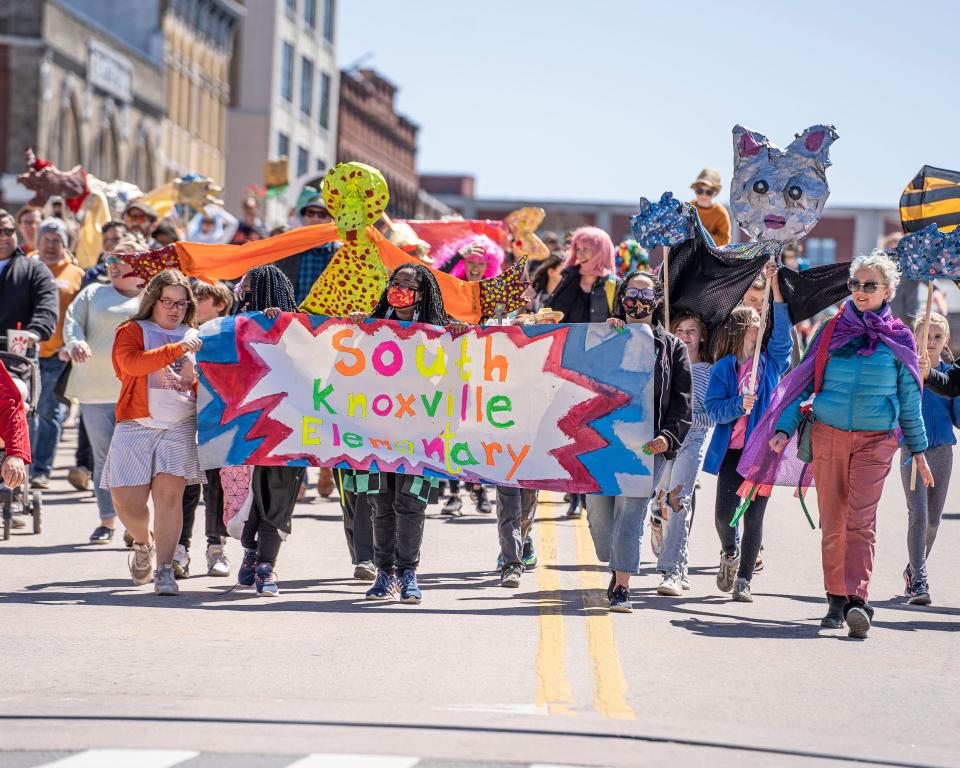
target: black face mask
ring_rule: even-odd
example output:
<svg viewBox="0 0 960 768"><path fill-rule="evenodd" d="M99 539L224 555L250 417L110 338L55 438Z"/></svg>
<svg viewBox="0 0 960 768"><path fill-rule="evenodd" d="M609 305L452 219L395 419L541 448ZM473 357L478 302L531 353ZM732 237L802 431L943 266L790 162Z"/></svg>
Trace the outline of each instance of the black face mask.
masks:
<svg viewBox="0 0 960 768"><path fill-rule="evenodd" d="M640 320L648 317L652 315L656 308L656 303L637 302L628 306L624 305L625 313L632 318Z"/></svg>
<svg viewBox="0 0 960 768"><path fill-rule="evenodd" d="M625 313L632 318L640 320L652 315L656 309L658 305L655 292L651 289L646 288L642 289L630 288L625 291L621 300Z"/></svg>

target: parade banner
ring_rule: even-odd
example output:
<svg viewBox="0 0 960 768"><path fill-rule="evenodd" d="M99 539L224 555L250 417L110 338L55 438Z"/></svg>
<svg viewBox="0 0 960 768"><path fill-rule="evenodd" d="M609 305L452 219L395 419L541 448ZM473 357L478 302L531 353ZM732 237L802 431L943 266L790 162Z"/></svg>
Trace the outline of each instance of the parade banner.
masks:
<svg viewBox="0 0 960 768"><path fill-rule="evenodd" d="M259 312L213 320L201 328L199 415L200 458L204 468L237 465L329 466L456 478L467 481L570 492L641 496L651 494L652 460L642 449L652 437L654 340L647 326L632 325L621 333L601 324L480 327L454 337L452 331L422 324L380 320L353 323L347 320L285 313L272 320Z"/></svg>

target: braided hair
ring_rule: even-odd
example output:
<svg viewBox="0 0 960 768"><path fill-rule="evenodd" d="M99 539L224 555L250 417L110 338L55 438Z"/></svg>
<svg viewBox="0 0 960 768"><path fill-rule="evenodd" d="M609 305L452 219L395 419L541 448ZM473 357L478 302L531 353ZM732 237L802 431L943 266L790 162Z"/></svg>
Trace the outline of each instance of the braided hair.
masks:
<svg viewBox="0 0 960 768"><path fill-rule="evenodd" d="M663 324L663 300L664 294L662 282L654 273L643 270L636 270L628 273L617 283L612 310L612 316L626 322L626 312L622 300L625 292L632 279L636 277L645 277L653 283L653 288L657 305L652 315L651 321L654 326Z"/></svg>
<svg viewBox="0 0 960 768"><path fill-rule="evenodd" d="M417 308L419 314L417 320L422 323L446 327L451 321L444 307L441 291L436 279L431 270L422 264L412 263L407 263L396 268L390 275L388 281L392 281L397 273L402 270L407 269L417 273L419 280L419 291L423 295ZM387 301L387 289L385 288L376 306L369 317L385 319L391 307Z"/></svg>
<svg viewBox="0 0 960 768"><path fill-rule="evenodd" d="M277 267L272 264L251 269L246 276L246 286L245 297L240 303L238 312L253 311L262 311L271 307L276 307L285 312L296 312L297 308L293 286L289 278Z"/></svg>

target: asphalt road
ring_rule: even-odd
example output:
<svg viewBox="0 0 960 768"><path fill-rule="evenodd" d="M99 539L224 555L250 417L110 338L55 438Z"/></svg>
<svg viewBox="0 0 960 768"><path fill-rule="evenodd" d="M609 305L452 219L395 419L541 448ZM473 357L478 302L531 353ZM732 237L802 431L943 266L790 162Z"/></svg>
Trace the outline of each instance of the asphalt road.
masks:
<svg viewBox="0 0 960 768"><path fill-rule="evenodd" d="M607 574L595 561L586 522L563 520L564 504L542 503L535 528L541 564L513 591L500 588L493 570L497 553L496 519L473 512L461 518L441 519L435 506L426 528L421 570L422 605L366 603L347 556L337 503L326 499L300 505L277 569L283 593L278 600L259 599L247 590L227 592L233 581L199 575L181 583L180 597L163 599L129 581L124 545L90 546L85 541L98 520L92 496L72 491L61 469L45 499L44 532L0 542L0 632L6 652L0 667L0 766L267 766L401 768L464 765L694 766L732 762L738 766L889 765L960 765L960 607L960 519L955 488L929 565L933 606L909 607L901 596L906 520L899 477L890 477L881 511L872 600L877 609L875 627L864 642L818 628L823 606L818 533L810 529L797 502L781 490L766 512L765 569L753 579L754 604L733 603L715 587L718 545L712 522L713 479L705 476L691 541L692 589L684 598L658 597L647 541L644 575L635 580L633 615L609 615L603 607ZM202 513L197 515L195 572L202 573ZM230 555L239 562L240 544L231 541ZM61 466L69 465L69 429ZM86 752L130 748L141 752Z"/></svg>

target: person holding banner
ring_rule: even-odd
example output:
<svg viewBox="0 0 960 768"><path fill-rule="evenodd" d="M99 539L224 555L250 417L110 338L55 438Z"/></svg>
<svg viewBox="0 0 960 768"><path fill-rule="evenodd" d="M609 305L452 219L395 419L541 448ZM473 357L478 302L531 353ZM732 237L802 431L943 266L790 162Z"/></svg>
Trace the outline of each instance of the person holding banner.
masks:
<svg viewBox="0 0 960 768"><path fill-rule="evenodd" d="M614 329L623 330L627 324L644 324L652 329L656 354L656 367L654 373L654 405L653 418L654 438L643 446L644 452L654 457L652 488L656 488L668 461L674 459L691 425L691 376L689 358L684 344L662 327L663 288L658 278L650 272L631 272L619 283L614 297L613 316L606 321ZM650 497L607 496L592 494L587 497L587 518L598 560L607 561L613 573L608 591L609 608L612 612L629 613L633 611L629 590L631 576L639 573L643 528Z"/></svg>
<svg viewBox="0 0 960 768"><path fill-rule="evenodd" d="M730 524L741 501L738 492L745 480L736 470L746 443L763 416L780 379L788 370L792 348L791 319L780 288L777 264L772 259L763 270L773 292L773 329L767 348L761 351L754 367L755 353L761 343L760 315L753 307L738 306L717 333L714 345L715 361L704 402L707 413L716 425L704 462L704 471L717 475L715 510L715 524L721 545L721 558L716 583L721 592L732 592L734 601L751 602L750 584L762 542L763 519L768 497L758 494L744 514L743 536L738 549L735 526Z"/></svg>
<svg viewBox="0 0 960 768"><path fill-rule="evenodd" d="M804 418L801 406L817 391L812 404L812 472L815 480L822 533L822 564L829 609L820 626L839 629L846 622L851 637L866 638L874 612L867 602L876 542L876 511L898 442L893 430L899 427L925 486L933 488L934 480L924 455L928 445L921 409L920 374L914 337L909 328L893 316L887 302L894 296L901 276L897 264L878 249L871 254L858 256L851 264L848 285L851 295L839 314L824 327L810 345L804 362L785 379L769 414L757 431L757 440L769 442L769 449L780 455Z"/></svg>
<svg viewBox="0 0 960 768"><path fill-rule="evenodd" d="M238 585L255 587L258 597L276 597L281 592L274 571L282 542L291 531L291 522L299 488L305 474L305 467L281 466L254 466L251 479L252 504L240 538L244 551L242 564L238 570ZM293 285L287 276L276 266L268 265L250 270L244 278L244 291L239 308L241 312L263 312L271 320L282 312L297 312Z"/></svg>
<svg viewBox="0 0 960 768"><path fill-rule="evenodd" d="M419 604L422 599L417 577L427 504L439 500L439 478L395 473L350 470L343 473L344 489L354 493L370 495L373 505L374 559L377 570L376 580L365 596L369 600L399 599L403 603ZM432 272L425 265L412 263L398 267L391 273L387 285L372 313L352 313L348 318L357 323L374 318L422 323L449 328L455 334L464 333L470 326L451 319L445 310L439 285Z"/></svg>
<svg viewBox="0 0 960 768"><path fill-rule="evenodd" d="M195 330L196 303L188 280L179 270L165 270L156 275L145 288L137 314L118 327L112 351L113 366L121 386L116 408L116 425L101 476L101 487L110 489L115 510L134 540L129 567L135 585L147 584L153 575L156 595L176 595L178 591L172 564L182 525L182 498L185 485L204 482L198 456L196 404L196 377L193 355L202 344ZM147 503L153 497L156 549ZM154 551L157 556L157 569L152 575Z"/></svg>

